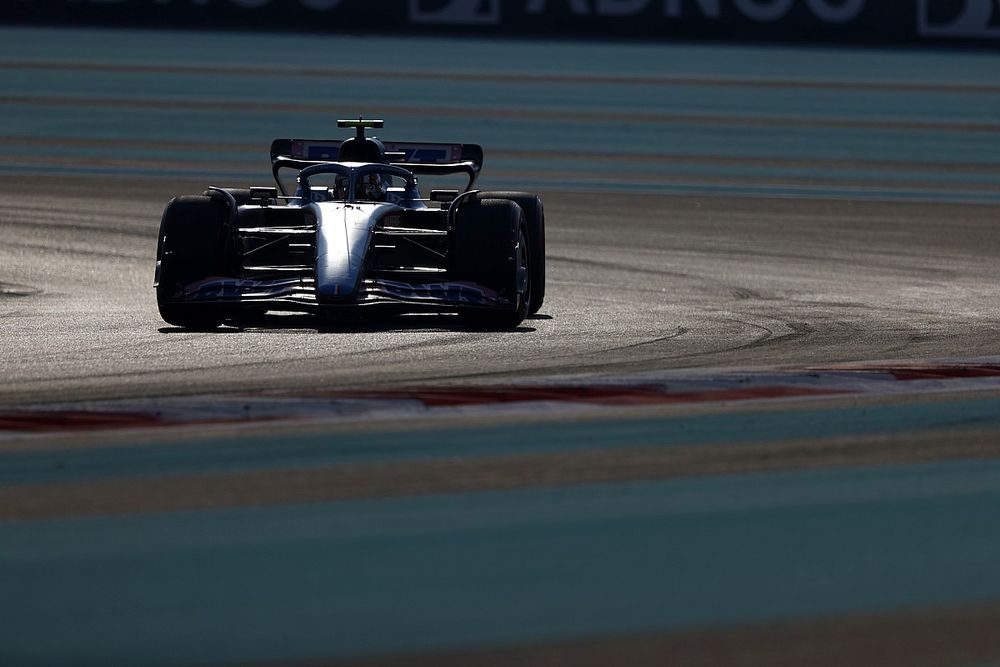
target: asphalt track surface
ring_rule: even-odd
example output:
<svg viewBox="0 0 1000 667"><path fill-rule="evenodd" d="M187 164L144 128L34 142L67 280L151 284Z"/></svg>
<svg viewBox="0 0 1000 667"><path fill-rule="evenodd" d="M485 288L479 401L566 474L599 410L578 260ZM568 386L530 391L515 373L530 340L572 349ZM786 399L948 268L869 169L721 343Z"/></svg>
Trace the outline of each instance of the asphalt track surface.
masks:
<svg viewBox="0 0 1000 667"><path fill-rule="evenodd" d="M470 393L492 387L675 383L695 373L713 382L814 369L997 366L1000 305L995 271L1000 250L1000 58L990 54L155 33L3 30L0 51L0 404L5 414L138 400L152 407L209 396L348 395L410 387ZM978 665L1000 660L998 557L1000 391L985 382L893 395L589 409L579 407L343 423L259 422L242 425L31 434L9 429L0 440L0 662L7 664L346 664L875 664ZM465 331L448 317L416 317L360 328L286 316L246 329L191 334L159 320L151 286L158 218L167 199L211 185L267 184L266 145L277 136L337 136L333 119L359 113L386 116L385 138L480 142L487 151L483 187L537 189L547 204L549 281L545 306L515 332Z"/></svg>

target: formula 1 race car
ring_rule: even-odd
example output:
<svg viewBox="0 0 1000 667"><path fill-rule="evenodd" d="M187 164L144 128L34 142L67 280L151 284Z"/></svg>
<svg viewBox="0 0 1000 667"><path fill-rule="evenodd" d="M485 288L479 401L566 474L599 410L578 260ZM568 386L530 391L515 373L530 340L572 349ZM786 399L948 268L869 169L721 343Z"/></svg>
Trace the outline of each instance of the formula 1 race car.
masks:
<svg viewBox="0 0 1000 667"><path fill-rule="evenodd" d="M483 151L478 145L388 142L365 136L365 129L384 126L381 120L338 121L338 127L355 128L355 136L344 140L275 140L271 147L272 174L278 187L209 188L202 195L176 197L167 204L160 224L154 285L160 314L167 323L194 329L212 329L225 322L277 310L314 313L329 317L375 312L395 314L427 312L455 313L469 326L492 329L514 328L542 306L545 286L545 240L543 204L539 196L521 192L491 192L472 189L483 163ZM463 190L432 190L428 199L421 198L417 185L417 174L465 176L469 181ZM284 181L290 170L297 172L293 193Z"/></svg>

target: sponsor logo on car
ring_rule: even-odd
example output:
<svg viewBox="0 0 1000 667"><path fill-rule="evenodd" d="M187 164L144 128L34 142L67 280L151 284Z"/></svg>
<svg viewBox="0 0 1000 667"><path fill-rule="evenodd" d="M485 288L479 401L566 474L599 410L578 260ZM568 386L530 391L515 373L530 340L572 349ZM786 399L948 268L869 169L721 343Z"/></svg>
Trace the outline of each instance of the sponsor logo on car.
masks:
<svg viewBox="0 0 1000 667"><path fill-rule="evenodd" d="M500 306L509 304L510 300L490 289L473 283L456 281L424 284L417 284L381 279L376 279L365 287L365 298L388 297L401 300L418 301L442 301L450 303L483 306Z"/></svg>
<svg viewBox="0 0 1000 667"><path fill-rule="evenodd" d="M303 285L299 279L262 280L255 280L224 277L210 277L183 287L178 296L184 299L193 301L206 300L220 300L244 298L275 298L292 295L302 291Z"/></svg>

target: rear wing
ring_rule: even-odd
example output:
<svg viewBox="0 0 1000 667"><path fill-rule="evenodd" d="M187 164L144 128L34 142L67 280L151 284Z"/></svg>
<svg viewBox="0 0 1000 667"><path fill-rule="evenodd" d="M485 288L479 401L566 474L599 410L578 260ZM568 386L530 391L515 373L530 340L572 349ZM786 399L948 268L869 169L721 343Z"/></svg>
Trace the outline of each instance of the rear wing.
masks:
<svg viewBox="0 0 1000 667"><path fill-rule="evenodd" d="M467 189L471 188L483 166L483 151L480 145L464 144L402 142L383 142L388 163L406 168L414 174L443 175L465 173L469 178ZM338 161L341 140L276 139L272 142L270 151L273 174L278 185L284 190L278 175L279 170L285 168L301 169L314 164Z"/></svg>

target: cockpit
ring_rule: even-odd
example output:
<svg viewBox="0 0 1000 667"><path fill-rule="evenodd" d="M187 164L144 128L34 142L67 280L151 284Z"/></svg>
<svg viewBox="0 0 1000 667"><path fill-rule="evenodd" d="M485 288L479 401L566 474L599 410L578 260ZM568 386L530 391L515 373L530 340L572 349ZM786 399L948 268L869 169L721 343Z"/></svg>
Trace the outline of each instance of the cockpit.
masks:
<svg viewBox="0 0 1000 667"><path fill-rule="evenodd" d="M382 164L357 164L328 163L309 166L299 172L295 197L315 202L326 201L390 203L420 207L420 195L417 185L417 179L412 173L402 167Z"/></svg>

